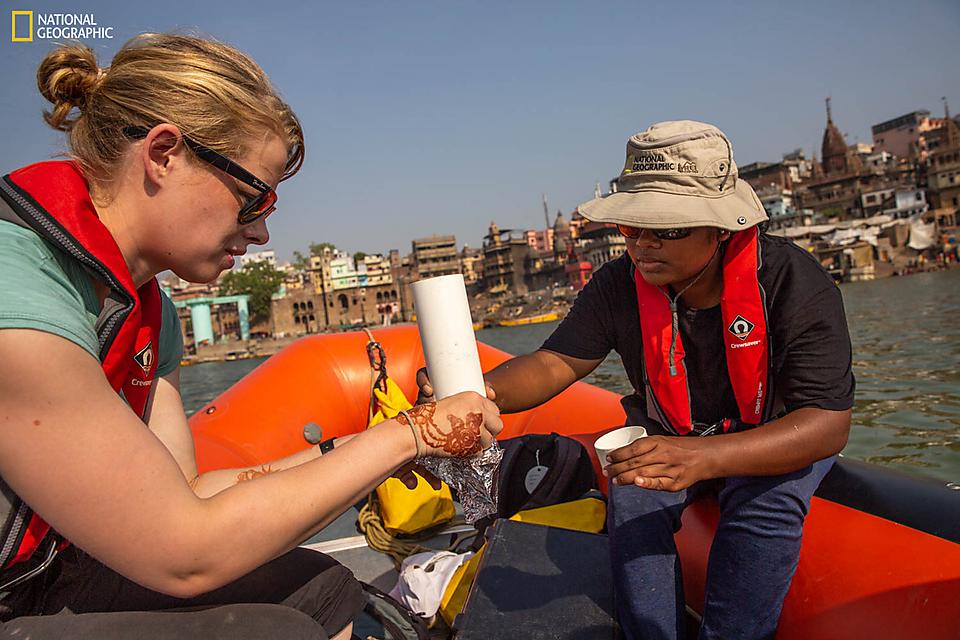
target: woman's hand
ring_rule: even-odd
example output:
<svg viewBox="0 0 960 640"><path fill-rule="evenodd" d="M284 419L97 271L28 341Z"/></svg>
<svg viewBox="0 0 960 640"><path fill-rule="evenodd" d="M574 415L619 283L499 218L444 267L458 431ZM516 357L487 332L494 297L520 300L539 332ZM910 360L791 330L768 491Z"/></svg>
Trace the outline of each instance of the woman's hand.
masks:
<svg viewBox="0 0 960 640"><path fill-rule="evenodd" d="M612 463L604 469L604 474L613 479L614 483L620 485L634 484L643 488L675 492L685 489L697 482L714 477L710 471L709 438L665 436L650 436L641 438L626 446L611 452L608 456Z"/></svg>
<svg viewBox="0 0 960 640"><path fill-rule="evenodd" d="M489 446L503 427L498 408L494 403L474 392L464 392L446 398L438 402L421 403L407 411L413 422L413 434L417 438L418 456L461 457L473 456ZM402 424L409 424L405 416L401 414L395 419Z"/></svg>

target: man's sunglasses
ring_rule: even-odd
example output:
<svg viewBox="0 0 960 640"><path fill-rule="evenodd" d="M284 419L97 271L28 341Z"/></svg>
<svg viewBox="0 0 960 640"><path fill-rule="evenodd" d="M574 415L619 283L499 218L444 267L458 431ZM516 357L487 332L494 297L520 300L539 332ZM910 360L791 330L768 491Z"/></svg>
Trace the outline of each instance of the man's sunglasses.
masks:
<svg viewBox="0 0 960 640"><path fill-rule="evenodd" d="M692 228L674 228L670 229L648 229L658 240L678 240L688 237L692 232ZM639 238L644 228L635 227L621 224L617 224L617 228L621 235L627 238L634 239Z"/></svg>
<svg viewBox="0 0 960 640"><path fill-rule="evenodd" d="M243 183L257 190L259 195L246 201L239 211L238 219L241 224L248 224L268 215L276 209L277 195L274 189L242 167L221 154L181 134L182 139L186 145L197 157ZM143 139L149 134L149 128L137 126L130 126L123 129L125 136L132 139Z"/></svg>

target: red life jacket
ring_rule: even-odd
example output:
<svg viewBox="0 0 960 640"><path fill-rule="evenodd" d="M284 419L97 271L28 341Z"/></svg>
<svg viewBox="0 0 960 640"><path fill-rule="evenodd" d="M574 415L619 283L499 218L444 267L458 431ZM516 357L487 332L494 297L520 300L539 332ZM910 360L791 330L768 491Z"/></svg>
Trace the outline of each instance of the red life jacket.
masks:
<svg viewBox="0 0 960 640"><path fill-rule="evenodd" d="M766 315L762 291L757 274L760 264L758 233L756 227L733 234L727 244L722 267L723 291L720 304L724 333L726 364L742 422L754 425L762 424L769 384L769 354ZM639 272L635 275L643 349L644 375L649 399L657 414L657 419L667 428L684 436L694 430L682 343L677 333L674 356L675 374L671 374L669 362L673 328L669 297L665 291L646 282ZM731 425L730 416L722 422L722 430L727 431Z"/></svg>
<svg viewBox="0 0 960 640"><path fill-rule="evenodd" d="M115 391L122 396L137 415L143 417L155 372L162 313L161 293L155 277L136 290L126 263L114 238L99 219L89 195L87 184L76 163L59 161L34 164L12 172L0 180L0 218L28 228L81 264L91 275L107 286L109 291L96 325L103 371ZM66 545L44 521L0 480L9 507L0 536L0 591L39 572L36 567L14 567L35 556L42 543L47 557L42 563L49 564L57 548Z"/></svg>

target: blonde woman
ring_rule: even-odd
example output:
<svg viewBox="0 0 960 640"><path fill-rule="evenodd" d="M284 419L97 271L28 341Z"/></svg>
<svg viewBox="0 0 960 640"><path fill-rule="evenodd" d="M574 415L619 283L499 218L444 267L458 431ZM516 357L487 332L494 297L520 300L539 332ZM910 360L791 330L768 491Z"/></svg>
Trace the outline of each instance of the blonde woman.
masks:
<svg viewBox="0 0 960 640"><path fill-rule="evenodd" d="M92 635L121 638L134 636L348 638L362 599L354 577L331 558L296 547L416 455L470 455L490 442L502 426L495 405L475 394L464 394L410 411L412 420L389 420L324 454L316 447L260 467L198 474L191 436L180 400L177 366L182 347L176 311L158 288L155 275L167 268L189 281L210 282L250 246L268 241L266 218L276 208L278 183L296 174L305 156L301 125L254 61L235 49L210 40L176 35L142 35L123 46L107 69L100 69L90 49L76 45L51 51L37 70L40 92L53 106L45 121L68 133L72 160L28 165L0 179L0 523L0 590L4 632L37 638Z"/></svg>

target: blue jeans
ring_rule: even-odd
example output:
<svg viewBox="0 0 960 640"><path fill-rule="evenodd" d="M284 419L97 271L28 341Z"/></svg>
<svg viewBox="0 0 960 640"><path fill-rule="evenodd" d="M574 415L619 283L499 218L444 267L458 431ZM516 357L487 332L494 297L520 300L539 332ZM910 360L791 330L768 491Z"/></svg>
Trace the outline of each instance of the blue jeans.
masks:
<svg viewBox="0 0 960 640"><path fill-rule="evenodd" d="M675 493L643 489L636 486L609 486L608 525L618 616L626 638L633 640L683 639L685 635L685 604L679 559L673 535L680 528L682 511L699 495L719 488L720 520L709 555L704 610L700 639L748 639L773 638L783 603L798 562L803 524L811 497L836 458L832 456L791 474L766 477L737 477L695 484L686 490Z"/></svg>

